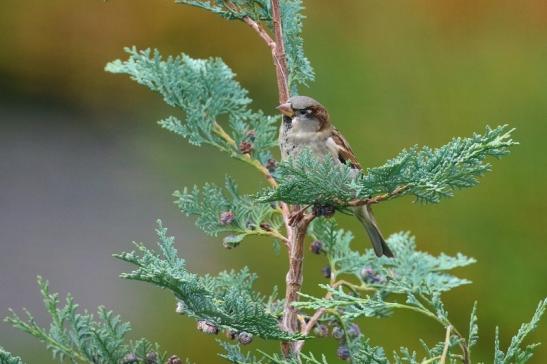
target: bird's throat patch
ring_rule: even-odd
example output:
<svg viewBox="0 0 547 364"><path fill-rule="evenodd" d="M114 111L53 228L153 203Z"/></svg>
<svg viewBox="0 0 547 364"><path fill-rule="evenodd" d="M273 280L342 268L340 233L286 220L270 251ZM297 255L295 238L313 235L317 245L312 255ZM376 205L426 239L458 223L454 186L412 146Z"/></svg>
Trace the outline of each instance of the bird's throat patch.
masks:
<svg viewBox="0 0 547 364"><path fill-rule="evenodd" d="M287 116L288 115L283 115L283 123L284 125L286 130L290 129L292 126L292 121L291 117Z"/></svg>

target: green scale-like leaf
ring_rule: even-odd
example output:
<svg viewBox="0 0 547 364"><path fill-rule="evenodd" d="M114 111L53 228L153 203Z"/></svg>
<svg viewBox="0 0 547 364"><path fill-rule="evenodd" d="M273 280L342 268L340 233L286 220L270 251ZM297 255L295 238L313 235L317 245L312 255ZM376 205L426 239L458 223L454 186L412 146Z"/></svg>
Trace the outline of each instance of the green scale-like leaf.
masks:
<svg viewBox="0 0 547 364"><path fill-rule="evenodd" d="M277 319L269 310L265 297L252 291L251 287L255 277L245 269L239 273L231 272L223 272L216 276L199 276L186 270L184 260L177 256L177 251L174 247L174 238L167 236L167 230L160 225L156 231L158 235L161 254L157 254L140 244L137 245L138 252L122 253L115 256L136 266L136 270L120 275L124 278L147 282L172 291L180 303L181 309L187 315L200 320L205 320L216 326L239 331L245 331L261 337L270 339L293 340L303 338L299 335L286 333L280 329Z"/></svg>
<svg viewBox="0 0 547 364"><path fill-rule="evenodd" d="M254 112L249 109L250 100L247 91L234 79L235 75L221 59L213 58L204 60L192 58L184 54L176 57L163 58L158 51L148 49L139 51L134 48L125 48L129 56L127 61L116 60L106 66L107 72L128 74L135 81L162 95L166 103L185 112L185 122L173 115L159 122L161 126L188 139L190 143L197 145L210 144L235 155L239 154L238 144L247 140L253 144L253 153L259 154L265 152L275 144L276 129L275 125L277 118L266 116L261 112ZM232 128L231 136L233 143L228 142L217 132L216 125L225 119Z"/></svg>
<svg viewBox="0 0 547 364"><path fill-rule="evenodd" d="M332 205L341 207L353 200L363 200L375 195L390 194L400 188L398 196L413 195L417 200L427 203L437 203L443 198L452 196L455 190L475 186L478 182L478 178L490 170L490 164L485 161L488 157L499 158L509 153L509 147L518 144L511 139L511 131L505 126L500 126L494 129L487 128L483 135L476 134L468 138L456 138L440 148L434 149L427 147L420 148L415 147L402 151L399 155L382 166L368 169L363 173L357 173L349 167L329 157L319 160L308 152L300 153L295 157L281 163L278 169L279 188L266 191L259 195L259 201L282 201L293 204L313 204Z"/></svg>
<svg viewBox="0 0 547 364"><path fill-rule="evenodd" d="M353 238L351 233L338 228L334 219L317 219L312 226L311 234L317 239L323 242L327 254L337 274L350 273L361 279L363 268L368 268L374 274L376 282L368 282L369 285L380 288L391 293L433 294L440 293L470 282L446 273L447 271L474 263L475 259L459 254L453 257L442 254L436 257L424 252L417 251L415 239L408 233L400 233L391 235L386 241L395 254L395 258L376 257L370 248L363 255L351 249L350 244Z"/></svg>
<svg viewBox="0 0 547 364"><path fill-rule="evenodd" d="M303 0L280 0L281 15L281 19L286 56L289 70L289 85L293 94L297 94L297 85L305 85L314 80L314 72L310 62L305 55L303 46L304 42L302 35L304 15L301 13L304 9ZM198 0L176 0L177 3L194 6L204 9L231 20L243 20L244 17L249 17L258 22L264 22L273 35L273 27L271 5L269 0L232 0L220 1Z"/></svg>
<svg viewBox="0 0 547 364"><path fill-rule="evenodd" d="M216 236L220 233L232 233L224 239L225 245L230 246L238 245L245 236L252 235L266 235L270 229L279 229L282 223L278 210L273 208L268 204L259 203L249 196L241 195L238 191L237 186L233 180L227 177L225 183L224 189L212 184L207 183L201 189L196 186L191 190L186 189L174 192L175 202L184 214L196 217L196 225L209 235ZM226 214L231 215L230 219L226 220Z"/></svg>
<svg viewBox="0 0 547 364"><path fill-rule="evenodd" d="M134 364L145 364L147 354L154 351L160 361L165 361L167 355L161 352L158 345L143 339L133 342L127 340L127 335L131 329L130 324L122 321L120 317L107 310L102 306L98 308L96 318L86 311L80 313L77 305L71 295L67 295L64 306L60 306L60 301L57 293L50 293L48 282L39 278L38 282L43 298L44 304L51 319L49 330L38 325L31 313L25 310L26 321L12 311L10 316L4 319L15 327L37 338L45 344L52 353L54 358L60 361L83 362L98 364L118 364L128 355L134 355L137 360ZM14 364L19 362L8 361L7 364ZM0 359L3 354L0 350Z"/></svg>
<svg viewBox="0 0 547 364"><path fill-rule="evenodd" d="M6 351L0 346L0 364L24 364L21 358L14 355Z"/></svg>
<svg viewBox="0 0 547 364"><path fill-rule="evenodd" d="M541 318L547 308L547 298L540 301L530 322L522 324L517 333L511 340L511 342L505 354L500 348L499 331L496 327L494 362L496 364L508 364L512 363L521 364L528 362L532 355L535 348L541 344L537 343L530 344L523 348L521 347L525 338L538 327Z"/></svg>

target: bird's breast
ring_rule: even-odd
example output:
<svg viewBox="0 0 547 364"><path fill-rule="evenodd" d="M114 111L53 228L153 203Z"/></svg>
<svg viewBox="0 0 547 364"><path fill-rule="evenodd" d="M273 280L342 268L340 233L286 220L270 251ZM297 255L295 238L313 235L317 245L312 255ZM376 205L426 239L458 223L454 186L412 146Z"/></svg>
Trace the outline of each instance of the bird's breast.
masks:
<svg viewBox="0 0 547 364"><path fill-rule="evenodd" d="M332 154L332 148L329 148L327 141L328 137L322 133L297 131L290 129L286 134L281 136L281 148L285 157L293 156L306 149L310 150L315 156L322 158L326 155Z"/></svg>

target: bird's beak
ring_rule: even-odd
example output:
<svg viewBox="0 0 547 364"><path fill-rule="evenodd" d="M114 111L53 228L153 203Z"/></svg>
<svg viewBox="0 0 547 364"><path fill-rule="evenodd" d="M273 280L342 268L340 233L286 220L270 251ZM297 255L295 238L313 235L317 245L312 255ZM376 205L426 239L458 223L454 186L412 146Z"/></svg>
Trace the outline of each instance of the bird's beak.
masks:
<svg viewBox="0 0 547 364"><path fill-rule="evenodd" d="M280 104L277 108L281 113L289 117L292 117L294 114L294 112L290 103L282 103L284 104Z"/></svg>

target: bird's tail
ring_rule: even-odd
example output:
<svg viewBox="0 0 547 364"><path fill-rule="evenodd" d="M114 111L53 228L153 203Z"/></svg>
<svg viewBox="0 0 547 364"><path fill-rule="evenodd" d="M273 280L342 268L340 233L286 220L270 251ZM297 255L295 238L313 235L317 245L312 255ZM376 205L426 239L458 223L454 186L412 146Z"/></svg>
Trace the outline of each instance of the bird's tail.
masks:
<svg viewBox="0 0 547 364"><path fill-rule="evenodd" d="M362 205L364 206L355 207L353 210L355 215L363 225L371 241L376 255L380 257L384 255L388 257L392 257L394 256L392 252L386 243L380 231L377 223L373 215L371 207L368 205Z"/></svg>

